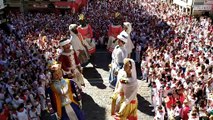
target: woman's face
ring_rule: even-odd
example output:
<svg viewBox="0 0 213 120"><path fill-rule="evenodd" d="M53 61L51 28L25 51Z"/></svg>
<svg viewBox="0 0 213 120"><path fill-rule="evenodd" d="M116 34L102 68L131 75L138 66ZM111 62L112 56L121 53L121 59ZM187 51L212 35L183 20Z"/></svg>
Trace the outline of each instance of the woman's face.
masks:
<svg viewBox="0 0 213 120"><path fill-rule="evenodd" d="M124 44L124 42L122 40L118 39L118 44L119 46L123 46Z"/></svg>
<svg viewBox="0 0 213 120"><path fill-rule="evenodd" d="M131 69L131 64L130 66L129 60L128 62L124 64L124 70L128 73L130 73Z"/></svg>

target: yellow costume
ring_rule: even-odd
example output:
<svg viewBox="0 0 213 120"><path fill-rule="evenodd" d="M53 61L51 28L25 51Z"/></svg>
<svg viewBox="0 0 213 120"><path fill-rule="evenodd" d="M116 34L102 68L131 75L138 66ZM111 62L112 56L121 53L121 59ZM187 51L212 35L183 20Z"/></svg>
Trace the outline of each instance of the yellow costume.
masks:
<svg viewBox="0 0 213 120"><path fill-rule="evenodd" d="M136 74L135 64L133 60L132 59L128 59L126 58L127 61L131 62L131 67L132 65L131 72L131 77L127 77L127 74L125 70L123 69L120 70L118 74L118 80L114 93L112 97L112 103L111 114L114 115L116 120L137 120L137 109L138 103L137 96L138 86Z"/></svg>

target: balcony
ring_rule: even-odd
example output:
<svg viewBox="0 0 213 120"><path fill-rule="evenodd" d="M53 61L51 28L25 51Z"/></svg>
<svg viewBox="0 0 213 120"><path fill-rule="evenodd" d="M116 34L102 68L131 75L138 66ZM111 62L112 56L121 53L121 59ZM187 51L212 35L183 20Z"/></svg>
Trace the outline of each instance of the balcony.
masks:
<svg viewBox="0 0 213 120"><path fill-rule="evenodd" d="M21 0L10 0L6 3L10 6L8 7L20 7L21 5Z"/></svg>

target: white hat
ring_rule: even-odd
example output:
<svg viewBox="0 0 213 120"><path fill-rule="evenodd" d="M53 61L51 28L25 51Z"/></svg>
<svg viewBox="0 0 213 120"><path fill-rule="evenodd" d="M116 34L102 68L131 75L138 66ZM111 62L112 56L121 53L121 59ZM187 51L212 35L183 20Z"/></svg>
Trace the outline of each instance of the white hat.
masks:
<svg viewBox="0 0 213 120"><path fill-rule="evenodd" d="M67 39L62 39L59 44L60 46L64 46L70 43L71 43L71 41L72 37L69 39L65 38Z"/></svg>
<svg viewBox="0 0 213 120"><path fill-rule="evenodd" d="M77 24L70 24L69 27L70 32L73 28L77 27Z"/></svg>
<svg viewBox="0 0 213 120"><path fill-rule="evenodd" d="M126 43L127 43L128 38L128 34L124 31L122 31L117 37L118 39Z"/></svg>

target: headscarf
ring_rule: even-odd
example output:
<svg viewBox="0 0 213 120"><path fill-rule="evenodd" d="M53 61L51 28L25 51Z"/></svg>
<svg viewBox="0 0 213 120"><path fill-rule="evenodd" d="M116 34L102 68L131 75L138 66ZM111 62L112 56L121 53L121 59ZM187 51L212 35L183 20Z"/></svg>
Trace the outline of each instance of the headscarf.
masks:
<svg viewBox="0 0 213 120"><path fill-rule="evenodd" d="M131 102L132 100L136 99L138 88L137 76L135 64L134 60L129 58L125 58L124 61L125 61L124 64L128 64L126 63L131 62L131 67L132 65L131 71L131 75L132 75L129 79L127 76L126 71L123 70L125 69L120 70L118 74L118 81L116 87L115 92L119 92L118 93L123 91L124 92L124 96L125 100L122 104L120 110L121 112L125 107L125 106ZM121 81L122 79L126 79L127 80L127 84L120 83L120 79Z"/></svg>

